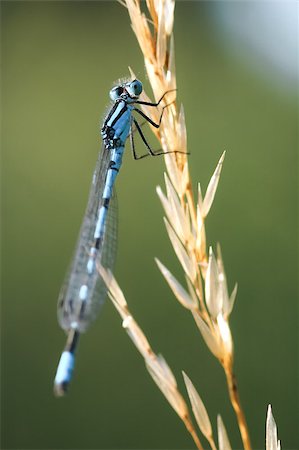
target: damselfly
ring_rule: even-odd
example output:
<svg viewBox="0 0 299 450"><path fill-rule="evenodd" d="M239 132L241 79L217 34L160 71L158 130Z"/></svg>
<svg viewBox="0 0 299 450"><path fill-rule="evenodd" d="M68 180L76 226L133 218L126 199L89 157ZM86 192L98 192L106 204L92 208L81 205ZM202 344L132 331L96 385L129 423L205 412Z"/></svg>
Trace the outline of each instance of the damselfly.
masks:
<svg viewBox="0 0 299 450"><path fill-rule="evenodd" d="M97 269L99 263L108 268L112 268L114 263L116 234L113 200L113 186L122 163L122 158L126 141L129 135L134 159L140 159L150 155L157 156L166 153L182 153L178 151L170 152L152 151L144 136L140 126L133 113L137 113L153 126L159 128L166 105L162 110L159 122L156 123L135 106L136 104L157 107L169 91L164 94L158 102L154 103L138 100L143 88L141 82L136 79L132 81L121 83L111 89L110 96L113 104L104 121L101 131L103 146L97 162L91 186L88 203L70 269L59 296L58 305L58 317L60 325L67 333L67 342L60 359L54 383L54 391L56 395L61 396L65 393L71 379L74 366L75 354L80 334L86 331L95 318L106 296L106 288ZM133 125L141 137L147 149L147 153L138 157L135 150L133 132Z"/></svg>

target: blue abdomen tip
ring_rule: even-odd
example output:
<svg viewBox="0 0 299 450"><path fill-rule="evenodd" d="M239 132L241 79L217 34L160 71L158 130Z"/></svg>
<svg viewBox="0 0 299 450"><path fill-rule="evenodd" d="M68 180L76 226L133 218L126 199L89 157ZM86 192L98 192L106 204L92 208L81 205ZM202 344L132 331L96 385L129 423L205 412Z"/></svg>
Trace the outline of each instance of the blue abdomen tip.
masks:
<svg viewBox="0 0 299 450"><path fill-rule="evenodd" d="M64 351L61 356L57 370L56 375L54 382L54 392L56 396L62 396L64 395L71 380L74 367L74 360L75 362L74 354L68 351Z"/></svg>

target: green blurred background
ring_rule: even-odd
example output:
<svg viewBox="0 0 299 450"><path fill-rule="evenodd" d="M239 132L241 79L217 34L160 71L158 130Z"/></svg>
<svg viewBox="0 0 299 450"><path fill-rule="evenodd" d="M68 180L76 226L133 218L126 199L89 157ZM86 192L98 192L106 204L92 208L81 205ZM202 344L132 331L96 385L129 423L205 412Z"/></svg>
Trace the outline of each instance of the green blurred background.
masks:
<svg viewBox="0 0 299 450"><path fill-rule="evenodd" d="M114 79L127 75L129 64L148 89L141 53L131 30L126 10L115 2L2 2L3 201L2 270L2 449L97 449L109 448L138 449L194 448L193 442L145 370L143 362L122 328L120 319L110 302L106 303L99 318L80 343L75 375L68 397L58 400L53 397L52 385L57 363L66 338L55 320L57 296L74 246L85 206L92 172L100 146L99 124L109 103L108 92ZM235 20L241 30L245 28L256 3L179 2L176 7L175 33L178 94L185 108L193 185L200 181L204 190L223 150L227 152L218 193L207 223L208 244L221 243L230 290L238 280L239 291L231 322L236 354L236 368L241 396L255 448L264 447L264 427L267 404L272 404L283 448L299 448L298 427L297 245L297 123L296 83L260 53L260 46L250 50L246 42L233 33L223 18L232 14L228 8L238 8ZM217 412L222 415L234 449L242 446L226 391L224 376L219 365L207 350L189 314L176 302L152 260L156 255L181 279L181 272L166 235L162 219L162 210L155 192L155 185L163 183L164 159L133 161L128 148L117 184L119 208L119 248L116 275L136 319L144 330L155 350L163 354L177 377L180 388L185 393L180 370L185 369L205 401L215 430ZM265 2L266 22L272 29L274 47L284 53L286 49L276 33L272 15L274 2ZM258 22L252 27L253 33L263 35L263 24Z"/></svg>

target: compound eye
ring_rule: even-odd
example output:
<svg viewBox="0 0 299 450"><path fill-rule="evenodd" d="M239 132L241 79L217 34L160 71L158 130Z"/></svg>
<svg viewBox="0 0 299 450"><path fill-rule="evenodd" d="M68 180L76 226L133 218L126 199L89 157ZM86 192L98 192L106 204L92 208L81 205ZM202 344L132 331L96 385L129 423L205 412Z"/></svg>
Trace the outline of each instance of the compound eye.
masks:
<svg viewBox="0 0 299 450"><path fill-rule="evenodd" d="M118 99L121 95L123 92L123 88L121 86L117 86L111 89L109 94L112 101L114 101Z"/></svg>
<svg viewBox="0 0 299 450"><path fill-rule="evenodd" d="M131 97L138 97L141 93L143 89L142 83L138 80L136 79L129 83L128 84L127 91Z"/></svg>

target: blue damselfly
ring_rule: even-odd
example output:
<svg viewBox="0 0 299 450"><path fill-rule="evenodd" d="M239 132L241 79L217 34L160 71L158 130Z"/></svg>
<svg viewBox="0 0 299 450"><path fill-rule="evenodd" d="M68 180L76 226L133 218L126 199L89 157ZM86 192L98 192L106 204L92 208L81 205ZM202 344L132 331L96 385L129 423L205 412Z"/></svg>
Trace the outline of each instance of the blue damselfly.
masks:
<svg viewBox="0 0 299 450"><path fill-rule="evenodd" d="M143 88L141 81L135 80L121 83L111 89L110 96L113 103L104 121L101 131L103 143L102 150L99 155L93 177L87 206L70 269L60 293L58 304L58 317L60 325L67 333L67 342L60 359L54 383L54 393L61 397L66 391L72 376L75 358L75 352L80 334L85 331L94 320L106 296L106 288L97 269L97 264L101 264L106 267L113 268L115 256L116 243L115 209L113 205L113 186L122 163L122 158L126 141L129 135L134 159L140 159L150 155L155 156L167 153L182 153L178 151L167 152L159 151L152 151L143 134L140 125L132 113L137 113L153 126L159 129L164 110L168 105L164 106L161 113L159 122L156 123L135 106L136 104L157 107L169 91L164 94L158 102L154 103L138 100ZM141 137L147 149L147 154L138 156L135 149L133 131L133 125Z"/></svg>

